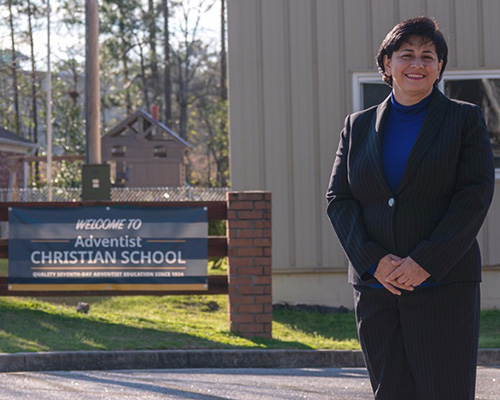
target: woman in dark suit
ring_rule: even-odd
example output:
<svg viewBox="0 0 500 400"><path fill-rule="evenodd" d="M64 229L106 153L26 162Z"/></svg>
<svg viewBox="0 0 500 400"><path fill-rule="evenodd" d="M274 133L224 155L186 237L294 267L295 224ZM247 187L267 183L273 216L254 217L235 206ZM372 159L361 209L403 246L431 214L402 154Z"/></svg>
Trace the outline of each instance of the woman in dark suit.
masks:
<svg viewBox="0 0 500 400"><path fill-rule="evenodd" d="M448 49L445 40L432 18L420 17L405 21L395 26L382 43L376 60L384 81L392 87L392 94L379 105L348 116L342 131L327 193L328 215L349 261L349 281L353 286L359 338L376 400L474 400L479 325L481 261L476 237L492 200L494 184L494 166L489 137L480 108L468 103L450 100L436 88L446 66Z"/></svg>

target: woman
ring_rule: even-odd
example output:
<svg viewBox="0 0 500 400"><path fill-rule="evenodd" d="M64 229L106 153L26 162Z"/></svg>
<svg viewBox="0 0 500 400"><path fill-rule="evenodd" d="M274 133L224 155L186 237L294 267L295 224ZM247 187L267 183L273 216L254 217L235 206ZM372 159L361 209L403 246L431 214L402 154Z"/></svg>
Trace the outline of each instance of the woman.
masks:
<svg viewBox="0 0 500 400"><path fill-rule="evenodd" d="M377 64L385 82L392 87L392 94L379 105L348 116L342 131L327 194L329 218L349 260L349 282L353 285L358 334L376 399L413 400L447 400L474 399L479 323L481 261L476 237L492 200L494 184L494 168L490 142L480 108L468 103L450 100L436 88L446 66L448 49L444 38L433 19L420 17L405 21L395 26L381 44L377 58Z"/></svg>

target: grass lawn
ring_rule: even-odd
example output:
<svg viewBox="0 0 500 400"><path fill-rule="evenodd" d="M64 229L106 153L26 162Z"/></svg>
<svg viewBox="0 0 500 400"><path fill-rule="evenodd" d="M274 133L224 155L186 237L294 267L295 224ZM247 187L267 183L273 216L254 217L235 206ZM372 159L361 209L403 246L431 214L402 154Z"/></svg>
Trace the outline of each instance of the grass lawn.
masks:
<svg viewBox="0 0 500 400"><path fill-rule="evenodd" d="M274 339L245 339L229 332L227 318L227 296L132 296L128 297L73 299L64 299L74 304L57 304L55 299L46 300L23 298L0 298L0 352L68 350L158 349L242 348L349 349L360 348L356 336L353 314L316 314L304 312L284 311L275 312ZM84 299L90 303L90 313L85 315L76 312L75 303Z"/></svg>
<svg viewBox="0 0 500 400"><path fill-rule="evenodd" d="M31 299L32 298L0 297L0 353L8 353L28 351L112 350L125 349L194 349L235 348L301 349L359 349L354 314L324 314L286 309L274 311L273 339L246 339L229 332L227 317L227 295L212 296L147 296ZM485 310L481 314L480 348L500 348L500 310ZM76 313L75 305L83 300L91 305L89 314ZM224 262L219 268L211 269L212 273L224 273L225 267ZM0 262L0 275L6 275L6 262Z"/></svg>
<svg viewBox="0 0 500 400"><path fill-rule="evenodd" d="M353 314L322 314L303 311L279 310L274 312L273 339L246 339L229 332L227 320L227 296L133 296L129 297L72 298L58 299L0 298L0 352L9 353L25 351L146 349L260 348L280 349L359 349ZM480 344L480 348L500 348L500 310L483 311ZM85 315L76 312L75 307L77 301L86 301L90 303L90 313ZM63 299L66 303L57 304Z"/></svg>

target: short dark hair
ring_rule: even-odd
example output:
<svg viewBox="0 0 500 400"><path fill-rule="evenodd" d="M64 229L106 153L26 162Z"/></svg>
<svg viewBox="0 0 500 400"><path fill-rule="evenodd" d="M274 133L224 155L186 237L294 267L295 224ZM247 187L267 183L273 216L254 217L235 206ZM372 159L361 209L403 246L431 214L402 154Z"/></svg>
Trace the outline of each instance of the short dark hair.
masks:
<svg viewBox="0 0 500 400"><path fill-rule="evenodd" d="M382 79L392 87L392 77L385 74L384 58L385 54L390 59L394 51L399 50L403 43L408 41L410 36L416 36L420 38L425 42L432 42L436 48L438 60L443 62L439 77L435 84L436 85L441 79L447 64L448 48L444 37L440 30L436 21L428 17L423 16L415 18L408 19L396 25L387 35L381 44L376 59L379 71L382 75Z"/></svg>

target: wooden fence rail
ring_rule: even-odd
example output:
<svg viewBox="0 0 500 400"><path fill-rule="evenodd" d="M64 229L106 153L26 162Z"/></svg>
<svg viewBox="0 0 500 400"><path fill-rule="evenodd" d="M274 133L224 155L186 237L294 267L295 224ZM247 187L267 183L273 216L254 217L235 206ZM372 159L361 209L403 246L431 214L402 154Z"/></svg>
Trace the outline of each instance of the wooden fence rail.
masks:
<svg viewBox="0 0 500 400"><path fill-rule="evenodd" d="M208 241L208 257L228 257L228 275L208 275L208 290L198 291L147 291L143 290L127 291L8 291L8 277L0 275L0 296L56 297L83 296L163 295L179 295L183 294L194 295L227 294L229 299L228 316L231 331L249 337L272 337L271 257L271 194L266 192L227 192L227 201L201 201L129 202L93 201L69 202L0 202L0 222L7 222L9 207L53 208L100 207L107 206L168 208L207 207L209 220L227 220L227 236L209 236ZM8 239L0 239L0 258L8 259Z"/></svg>
<svg viewBox="0 0 500 400"><path fill-rule="evenodd" d="M8 207L27 208L67 208L101 206L146 207L164 208L195 207L207 207L209 220L227 220L227 205L225 201L203 202L136 202L132 203L128 202L87 201L83 202L0 202L0 221L8 221ZM119 296L142 295L171 295L194 294L228 294L227 275L208 276L208 290L198 291L129 291L60 291L56 292L42 291L8 291L8 277L0 276L0 296L58 297L83 296ZM227 257L227 240L225 236L217 237L213 236L208 238L208 257ZM8 239L0 239L0 258L8 259Z"/></svg>

